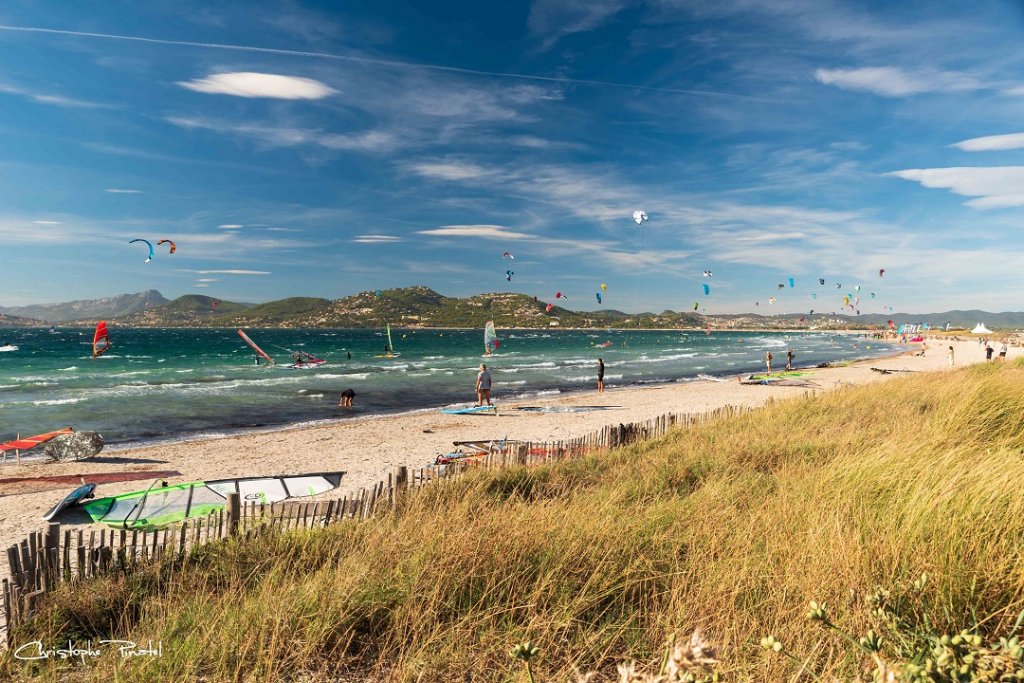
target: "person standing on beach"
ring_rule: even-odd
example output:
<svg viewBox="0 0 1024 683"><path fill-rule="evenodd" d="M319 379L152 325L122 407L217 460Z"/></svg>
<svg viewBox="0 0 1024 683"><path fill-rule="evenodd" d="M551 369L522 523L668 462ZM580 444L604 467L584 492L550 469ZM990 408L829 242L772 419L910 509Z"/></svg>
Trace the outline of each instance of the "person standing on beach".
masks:
<svg viewBox="0 0 1024 683"><path fill-rule="evenodd" d="M991 362L993 356L994 350L990 343L986 343L985 354L986 352L986 361Z"/></svg>
<svg viewBox="0 0 1024 683"><path fill-rule="evenodd" d="M476 379L475 388L478 397L477 406L483 406L485 399L487 405L491 407L491 390L492 382L490 373L488 372L486 364L481 363L479 372Z"/></svg>
<svg viewBox="0 0 1024 683"><path fill-rule="evenodd" d="M948 347L948 352L947 356L950 367L954 367L955 362L954 357L954 349L953 345Z"/></svg>
<svg viewBox="0 0 1024 683"><path fill-rule="evenodd" d="M597 388L598 393L604 393L604 377L605 367L602 358L598 358Z"/></svg>
<svg viewBox="0 0 1024 683"><path fill-rule="evenodd" d="M793 362L794 354L792 349L787 349L787 363L785 368L788 372L793 370Z"/></svg>
<svg viewBox="0 0 1024 683"><path fill-rule="evenodd" d="M1008 349L1008 344L1004 341L1001 346L999 354L999 361L1005 361L1007 355Z"/></svg>
<svg viewBox="0 0 1024 683"><path fill-rule="evenodd" d="M771 366L772 360L772 355L770 351L767 350L765 360L767 368L767 374L771 374L772 370Z"/></svg>

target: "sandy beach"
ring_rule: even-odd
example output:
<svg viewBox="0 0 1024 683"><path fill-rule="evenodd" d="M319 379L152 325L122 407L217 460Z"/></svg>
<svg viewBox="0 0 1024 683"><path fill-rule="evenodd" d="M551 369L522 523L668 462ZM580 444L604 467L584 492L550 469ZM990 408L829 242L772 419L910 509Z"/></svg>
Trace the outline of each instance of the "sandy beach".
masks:
<svg viewBox="0 0 1024 683"><path fill-rule="evenodd" d="M517 402L503 401L503 388L496 383L494 399L501 407L498 415L446 415L434 410L350 420L326 425L192 441L104 453L87 461L55 464L39 463L0 466L0 480L57 475L82 475L119 472L178 471L182 475L168 478L173 483L205 479L344 470L342 488L321 497L331 497L372 485L401 465L419 469L432 463L436 455L452 450L452 441L485 439L554 440L576 437L607 425L640 421L666 413L697 413L726 405L759 406L769 400L802 396L809 391L826 391L849 385L899 380L905 373L882 374L870 368L918 372L949 370L945 347L954 344L957 367L985 361L984 348L975 341L950 342L931 339L925 357L913 355L921 346L911 344L903 354L833 368L813 369L807 378L816 388L741 384L737 381L702 381L637 388L610 388L603 394L591 391ZM0 541L4 547L45 526L41 516L74 486L66 484L33 485L32 492L18 492L24 488L0 485ZM146 488L149 479L98 485L97 497ZM606 406L610 408L585 412L528 412L516 410L521 406ZM63 514L59 522L74 529L89 523L81 511ZM0 575L6 574L6 556L0 557ZM1018 348L1010 348L1011 360L1024 352ZM472 375L467 378L467 399L471 398Z"/></svg>

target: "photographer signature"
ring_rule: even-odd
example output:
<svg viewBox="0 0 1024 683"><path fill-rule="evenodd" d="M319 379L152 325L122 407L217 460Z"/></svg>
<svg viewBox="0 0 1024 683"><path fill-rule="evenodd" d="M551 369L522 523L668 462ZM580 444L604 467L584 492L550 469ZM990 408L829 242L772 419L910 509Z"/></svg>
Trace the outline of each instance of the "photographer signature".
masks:
<svg viewBox="0 0 1024 683"><path fill-rule="evenodd" d="M103 646L114 646L116 653L123 659L138 657L163 657L162 641L158 641L154 647L153 641L148 641L148 647L140 647L136 642L125 640L100 640L95 648L91 640L82 647L67 641L67 647L51 648L46 648L41 641L31 641L23 644L12 652L14 658L20 660L48 660L52 659L63 660L78 658L84 663L89 658L100 658L104 653Z"/></svg>

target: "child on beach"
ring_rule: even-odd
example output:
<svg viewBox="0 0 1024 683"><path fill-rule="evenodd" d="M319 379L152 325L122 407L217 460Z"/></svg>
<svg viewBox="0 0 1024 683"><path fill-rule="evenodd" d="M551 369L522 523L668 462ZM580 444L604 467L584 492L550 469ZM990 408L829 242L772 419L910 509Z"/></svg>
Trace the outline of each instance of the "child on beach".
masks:
<svg viewBox="0 0 1024 683"><path fill-rule="evenodd" d="M950 368L954 367L954 349L953 345L948 347L948 352L947 356Z"/></svg>

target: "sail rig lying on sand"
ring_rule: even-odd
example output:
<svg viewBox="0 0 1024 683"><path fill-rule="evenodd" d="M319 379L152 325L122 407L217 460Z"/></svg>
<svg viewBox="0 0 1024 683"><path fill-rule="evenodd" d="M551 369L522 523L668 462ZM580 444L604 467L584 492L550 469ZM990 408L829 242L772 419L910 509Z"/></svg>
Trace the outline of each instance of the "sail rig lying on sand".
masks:
<svg viewBox="0 0 1024 683"><path fill-rule="evenodd" d="M238 329L237 332L240 337L255 351L257 355L262 357L267 360L271 364L275 364L275 360L259 347L242 329Z"/></svg>
<svg viewBox="0 0 1024 683"><path fill-rule="evenodd" d="M86 511L94 521L104 523L116 528L145 530L158 529L190 518L201 517L225 508L228 493L238 493L243 503L258 503L269 504L293 498L320 494L339 487L344 472L328 472L278 477L256 477L192 482L168 486L158 478L148 489L94 500L82 504Z"/></svg>

